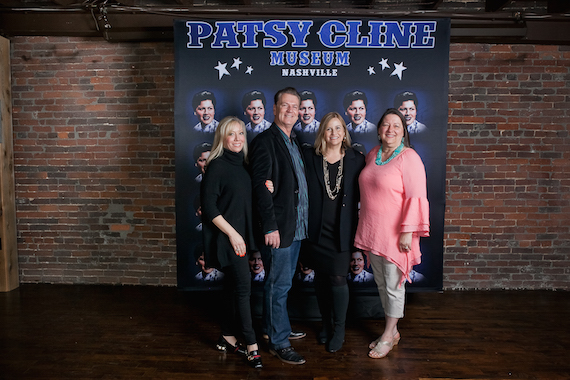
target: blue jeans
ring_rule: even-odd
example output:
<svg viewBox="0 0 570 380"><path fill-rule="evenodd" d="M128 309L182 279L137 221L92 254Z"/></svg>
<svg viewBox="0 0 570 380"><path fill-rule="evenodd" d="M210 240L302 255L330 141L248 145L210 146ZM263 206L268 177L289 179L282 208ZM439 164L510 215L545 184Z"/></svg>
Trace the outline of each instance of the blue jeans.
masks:
<svg viewBox="0 0 570 380"><path fill-rule="evenodd" d="M264 288L264 323L270 342L270 347L274 349L282 349L290 346L289 337L291 329L287 308L287 303L288 293L292 285L292 280L296 269L301 243L301 241L293 241L290 247L282 248L272 248L265 246L261 251L266 271L266 276Z"/></svg>

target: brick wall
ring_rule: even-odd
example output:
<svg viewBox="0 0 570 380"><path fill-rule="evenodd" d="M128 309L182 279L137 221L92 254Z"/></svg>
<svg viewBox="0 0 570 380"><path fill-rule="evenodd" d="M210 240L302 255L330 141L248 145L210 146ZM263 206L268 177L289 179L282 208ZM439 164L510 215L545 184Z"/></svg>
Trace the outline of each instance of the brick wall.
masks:
<svg viewBox="0 0 570 380"><path fill-rule="evenodd" d="M455 44L451 46L450 59L449 112L447 155L447 204L445 222L444 288L519 289L570 289L570 141L568 130L570 119L570 47L518 45Z"/></svg>
<svg viewBox="0 0 570 380"><path fill-rule="evenodd" d="M176 285L175 214L174 206L173 43L108 43L98 39L54 37L18 37L12 39L12 64L16 189L21 282L29 282ZM444 264L444 287L465 289L544 288L570 289L570 197L569 184L570 50L564 47L550 46L468 44L451 46L447 180L447 198Z"/></svg>
<svg viewBox="0 0 570 380"><path fill-rule="evenodd" d="M174 58L172 44L112 44L96 39L37 37L12 39L12 72L14 141L18 242L21 282L92 283L176 285L174 179L174 138L173 115L174 85Z"/></svg>

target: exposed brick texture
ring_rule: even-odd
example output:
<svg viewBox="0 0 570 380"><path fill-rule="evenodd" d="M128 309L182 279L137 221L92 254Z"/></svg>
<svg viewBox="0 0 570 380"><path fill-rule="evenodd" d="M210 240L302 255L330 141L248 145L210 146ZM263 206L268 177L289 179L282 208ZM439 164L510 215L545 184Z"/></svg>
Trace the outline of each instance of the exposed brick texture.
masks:
<svg viewBox="0 0 570 380"><path fill-rule="evenodd" d="M449 112L447 155L447 204L445 222L444 288L519 289L570 289L570 140L568 130L570 119L570 48L554 46L455 44L450 47Z"/></svg>
<svg viewBox="0 0 570 380"><path fill-rule="evenodd" d="M176 270L174 182L174 138L173 115L174 85L174 57L172 44L111 44L98 39L31 37L12 39L12 81L14 118L17 219L21 281L30 282L176 285Z"/></svg>
<svg viewBox="0 0 570 380"><path fill-rule="evenodd" d="M108 43L98 39L54 37L18 37L12 39L12 71L14 143L20 269L22 282L176 285L173 98L174 94L173 43ZM447 197L444 262L444 289L570 289L570 138L567 131L570 118L570 51L569 47L517 45L452 44L450 57L449 112L447 167Z"/></svg>

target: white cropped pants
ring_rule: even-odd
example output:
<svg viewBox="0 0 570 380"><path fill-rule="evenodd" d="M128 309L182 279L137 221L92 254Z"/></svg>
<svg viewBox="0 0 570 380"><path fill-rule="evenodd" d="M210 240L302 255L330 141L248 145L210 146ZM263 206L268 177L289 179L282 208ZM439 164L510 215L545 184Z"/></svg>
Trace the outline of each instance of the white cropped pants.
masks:
<svg viewBox="0 0 570 380"><path fill-rule="evenodd" d="M400 282L402 278L402 273L396 265L388 260L384 257L369 252L369 258L372 268L375 280L381 300L385 315L394 318L403 318L404 314L405 296L405 282L400 287Z"/></svg>

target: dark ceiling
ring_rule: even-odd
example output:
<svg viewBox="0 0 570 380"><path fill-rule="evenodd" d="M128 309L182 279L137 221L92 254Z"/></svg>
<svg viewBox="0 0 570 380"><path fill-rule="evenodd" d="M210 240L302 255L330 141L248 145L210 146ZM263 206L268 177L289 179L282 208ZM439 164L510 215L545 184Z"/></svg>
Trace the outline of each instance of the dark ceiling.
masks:
<svg viewBox="0 0 570 380"><path fill-rule="evenodd" d="M0 34L7 37L26 35L55 36L77 36L100 37L110 41L144 41L173 40L173 19L249 19L275 17L316 18L349 17L406 19L451 18L451 42L462 42L570 44L570 0L546 0L540 1L512 0L304 0L259 1L251 0L221 0L215 1L201 0L86 0L82 2L75 0L0 0Z"/></svg>

